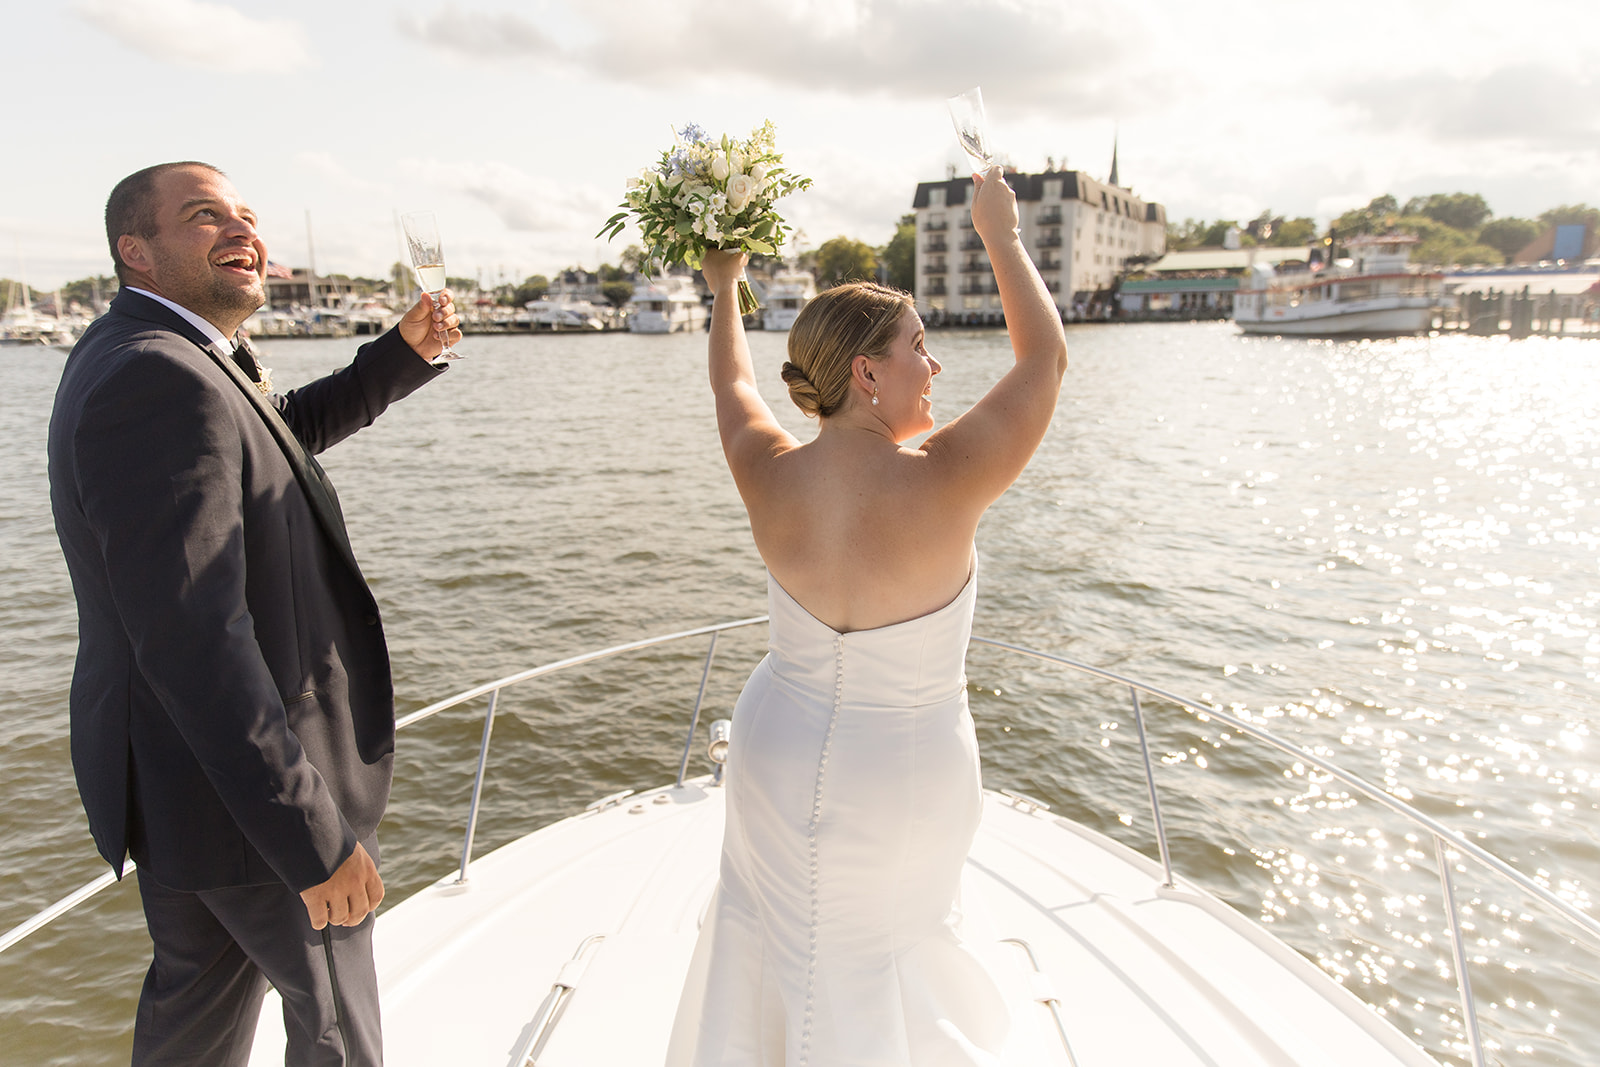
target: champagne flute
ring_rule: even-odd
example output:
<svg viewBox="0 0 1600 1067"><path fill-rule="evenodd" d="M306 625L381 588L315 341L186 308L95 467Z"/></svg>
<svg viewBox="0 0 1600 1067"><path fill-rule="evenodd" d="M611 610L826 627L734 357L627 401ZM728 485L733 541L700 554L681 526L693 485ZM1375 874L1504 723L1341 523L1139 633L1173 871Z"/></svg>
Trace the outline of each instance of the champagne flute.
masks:
<svg viewBox="0 0 1600 1067"><path fill-rule="evenodd" d="M980 87L975 87L965 92L947 99L947 106L961 146L972 162L975 170L982 173L994 165L993 151L989 145L984 107Z"/></svg>
<svg viewBox="0 0 1600 1067"><path fill-rule="evenodd" d="M401 220L414 270L420 287L430 295L436 306L439 300L439 293L446 288L447 279L437 221L433 212L423 211L403 214ZM442 339L443 348L432 362L460 359L462 355L450 347L446 334Z"/></svg>

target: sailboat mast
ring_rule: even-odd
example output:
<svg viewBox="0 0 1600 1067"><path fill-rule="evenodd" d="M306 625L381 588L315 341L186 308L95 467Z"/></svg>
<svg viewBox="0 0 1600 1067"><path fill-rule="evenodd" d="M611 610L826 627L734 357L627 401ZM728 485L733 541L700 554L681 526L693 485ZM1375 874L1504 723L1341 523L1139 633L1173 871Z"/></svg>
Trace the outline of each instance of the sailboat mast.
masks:
<svg viewBox="0 0 1600 1067"><path fill-rule="evenodd" d="M308 284L309 302L313 308L320 308L320 302L318 294L317 278L311 220L309 208L305 212L305 219L308 255Z"/></svg>

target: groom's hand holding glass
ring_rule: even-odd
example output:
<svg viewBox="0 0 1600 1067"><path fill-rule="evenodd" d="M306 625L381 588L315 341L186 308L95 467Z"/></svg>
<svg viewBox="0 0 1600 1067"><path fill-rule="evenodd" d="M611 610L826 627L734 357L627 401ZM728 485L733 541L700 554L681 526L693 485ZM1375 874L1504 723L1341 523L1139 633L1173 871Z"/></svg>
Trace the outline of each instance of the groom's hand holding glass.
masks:
<svg viewBox="0 0 1600 1067"><path fill-rule="evenodd" d="M402 318L398 327L402 339L424 359L433 362L449 346L453 346L461 340L460 322L454 308L452 296L448 290L442 290L436 294L423 293L416 304Z"/></svg>

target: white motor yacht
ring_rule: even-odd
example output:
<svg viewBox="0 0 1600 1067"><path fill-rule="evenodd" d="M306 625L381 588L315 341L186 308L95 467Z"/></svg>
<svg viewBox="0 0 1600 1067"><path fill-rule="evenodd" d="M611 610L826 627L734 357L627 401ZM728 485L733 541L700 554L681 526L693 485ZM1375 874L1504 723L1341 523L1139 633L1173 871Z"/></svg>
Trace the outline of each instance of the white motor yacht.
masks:
<svg viewBox="0 0 1600 1067"><path fill-rule="evenodd" d="M799 312L816 294L815 280L811 272L797 269L785 269L774 274L766 290L762 318L762 328L771 331L788 331Z"/></svg>
<svg viewBox="0 0 1600 1067"><path fill-rule="evenodd" d="M590 300L564 295L559 295L529 302L525 305L530 328L536 331L597 331L605 328L605 321L600 309Z"/></svg>
<svg viewBox="0 0 1600 1067"><path fill-rule="evenodd" d="M1344 243L1353 257L1322 270L1275 274L1271 266L1252 267L1248 288L1239 288L1234 297L1234 321L1244 333L1295 336L1392 336L1427 333L1444 301L1442 274L1414 269L1409 262L1411 249L1419 240L1412 235L1359 236Z"/></svg>
<svg viewBox="0 0 1600 1067"><path fill-rule="evenodd" d="M648 333L696 332L705 329L709 314L691 278L683 275L667 275L661 278L640 280L635 286L630 307L629 328L631 332Z"/></svg>

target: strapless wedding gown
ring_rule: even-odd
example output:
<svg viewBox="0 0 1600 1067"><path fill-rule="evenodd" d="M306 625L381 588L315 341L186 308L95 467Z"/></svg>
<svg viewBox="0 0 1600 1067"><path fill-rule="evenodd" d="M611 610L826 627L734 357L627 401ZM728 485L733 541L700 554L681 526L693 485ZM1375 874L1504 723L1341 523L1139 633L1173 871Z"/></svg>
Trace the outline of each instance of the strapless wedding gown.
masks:
<svg viewBox="0 0 1600 1067"><path fill-rule="evenodd" d="M961 940L960 875L981 816L980 768L963 673L975 601L976 563L971 577L952 603L926 616L873 630L839 634L809 614L769 575L770 651L751 676L734 710L726 786L727 814L719 881L703 923L677 1014L667 1067L965 1067L1001 1064L1010 1021L1005 1001L988 970Z"/></svg>

